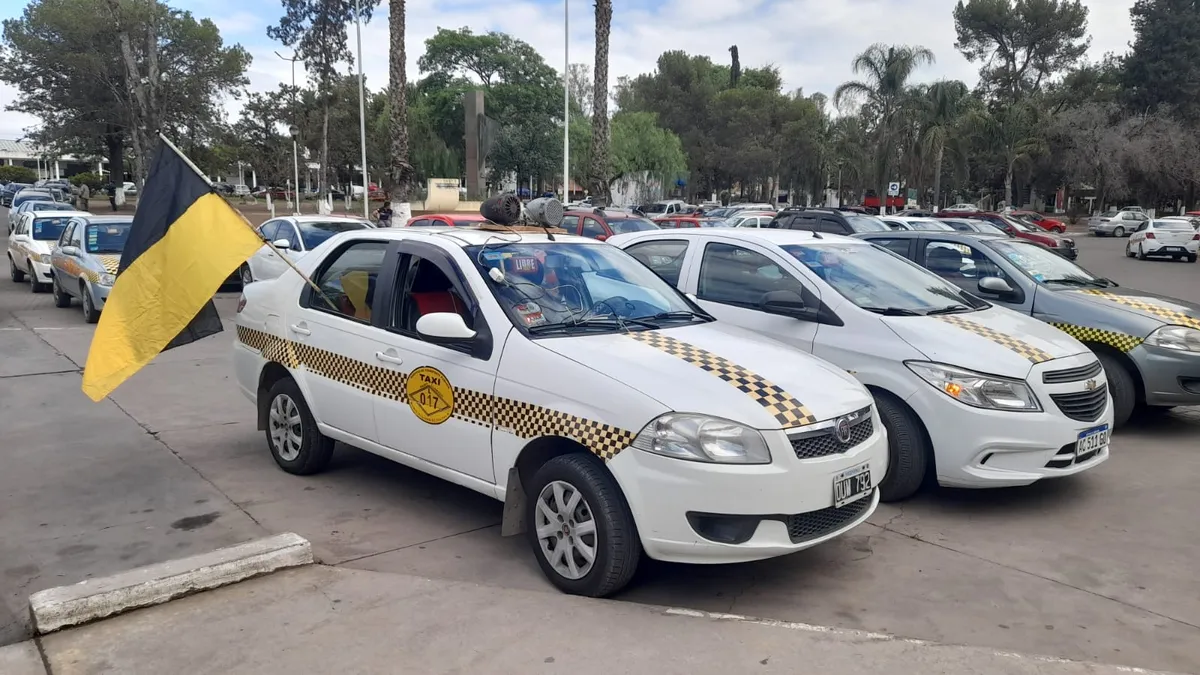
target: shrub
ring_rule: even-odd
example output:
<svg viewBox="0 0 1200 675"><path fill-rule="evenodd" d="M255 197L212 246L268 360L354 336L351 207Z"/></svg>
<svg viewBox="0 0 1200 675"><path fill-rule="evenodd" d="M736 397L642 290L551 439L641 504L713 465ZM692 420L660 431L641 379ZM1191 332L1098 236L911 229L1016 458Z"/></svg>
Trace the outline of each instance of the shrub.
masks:
<svg viewBox="0 0 1200 675"><path fill-rule="evenodd" d="M23 166L11 166L5 165L0 167L0 182L34 183L37 179L37 175L35 171Z"/></svg>
<svg viewBox="0 0 1200 675"><path fill-rule="evenodd" d="M84 172L69 177L68 179L73 185L78 186L86 184L93 193L101 190L106 181L102 176L93 172Z"/></svg>

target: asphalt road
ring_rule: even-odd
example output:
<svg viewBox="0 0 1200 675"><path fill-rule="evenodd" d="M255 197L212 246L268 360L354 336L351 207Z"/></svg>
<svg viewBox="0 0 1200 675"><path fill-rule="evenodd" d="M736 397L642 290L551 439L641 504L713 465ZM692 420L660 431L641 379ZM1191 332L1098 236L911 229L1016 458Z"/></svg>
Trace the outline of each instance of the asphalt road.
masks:
<svg viewBox="0 0 1200 675"><path fill-rule="evenodd" d="M0 568L0 645L26 637L25 598L33 591L277 532L294 531L310 539L325 564L552 592L522 540L499 537L500 503L367 454L340 446L330 471L310 479L290 476L274 467L249 407L230 377L229 332L163 355L102 403L91 403L78 389L91 333L78 307L55 309L50 296L0 278ZM1200 551L1194 514L1200 511L1200 409L1183 409L1115 434L1111 461L1083 475L1019 489L988 491L938 490L897 506L882 506L869 524L830 544L781 559L736 566L645 565L620 599L874 631L944 642L1175 671L1200 670L1200 604L1194 572ZM1121 283L1200 302L1200 264L1128 260L1120 253L1124 241L1077 236L1082 264ZM218 296L218 306L229 317L237 293Z"/></svg>

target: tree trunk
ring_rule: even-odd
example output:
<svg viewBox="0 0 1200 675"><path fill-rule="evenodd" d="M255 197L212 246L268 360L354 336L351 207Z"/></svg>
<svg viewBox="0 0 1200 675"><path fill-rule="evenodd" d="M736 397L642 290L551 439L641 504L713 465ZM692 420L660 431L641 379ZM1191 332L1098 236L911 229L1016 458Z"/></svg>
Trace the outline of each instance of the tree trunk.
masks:
<svg viewBox="0 0 1200 675"><path fill-rule="evenodd" d="M1013 168L1015 161L1009 161L1007 164L1004 185L1005 192L1003 201L1005 206L1012 206L1012 196Z"/></svg>
<svg viewBox="0 0 1200 675"><path fill-rule="evenodd" d="M327 198L329 190L329 152L328 143L330 108L330 100L327 94L323 99L322 144L320 158L320 165L317 196L318 200L318 213L326 213Z"/></svg>
<svg viewBox="0 0 1200 675"><path fill-rule="evenodd" d="M389 70L390 144L391 154L388 178L391 204L393 212L392 223L404 225L411 216L410 195L415 174L409 160L409 147L405 35L406 0L389 0Z"/></svg>
<svg viewBox="0 0 1200 675"><path fill-rule="evenodd" d="M611 201L609 181L611 169L609 160L610 140L610 129L608 113L608 72L609 48L612 13L612 0L595 0L595 57L593 86L591 160L590 164L588 186L595 206L607 206Z"/></svg>
<svg viewBox="0 0 1200 675"><path fill-rule="evenodd" d="M934 202L933 206L935 211L941 209L940 193L941 187L942 169L944 154L944 143L939 143L935 155L934 194Z"/></svg>

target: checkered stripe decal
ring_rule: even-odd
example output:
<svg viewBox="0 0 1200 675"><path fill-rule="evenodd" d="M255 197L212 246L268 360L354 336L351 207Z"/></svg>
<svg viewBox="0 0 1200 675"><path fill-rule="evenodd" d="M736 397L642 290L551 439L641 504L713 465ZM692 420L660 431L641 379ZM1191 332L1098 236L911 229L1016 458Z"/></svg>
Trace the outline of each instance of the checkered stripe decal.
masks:
<svg viewBox="0 0 1200 675"><path fill-rule="evenodd" d="M111 274L115 274L118 272L120 261L120 256L116 255L95 255L95 259L100 262L106 273Z"/></svg>
<svg viewBox="0 0 1200 675"><path fill-rule="evenodd" d="M1035 364L1054 359L1050 354L1019 339L972 321L951 315L935 316L941 320L1007 348L1019 354Z"/></svg>
<svg viewBox="0 0 1200 675"><path fill-rule="evenodd" d="M732 385L762 405L785 429L803 426L815 423L816 419L804 405L778 386L756 374L721 357L689 344L655 331L640 331L626 334L631 338L709 372Z"/></svg>
<svg viewBox="0 0 1200 675"><path fill-rule="evenodd" d="M1128 352L1143 342L1142 338L1113 331L1064 323L1051 322L1052 325L1083 342L1089 342L1109 345L1123 352Z"/></svg>
<svg viewBox="0 0 1200 675"><path fill-rule="evenodd" d="M1156 316L1172 324L1185 326L1200 329L1200 320L1185 313L1134 297L1119 295L1100 290L1086 289L1085 293L1103 298Z"/></svg>
<svg viewBox="0 0 1200 675"><path fill-rule="evenodd" d="M461 421L486 427L495 426L525 440L550 435L564 436L575 439L604 460L610 460L632 443L637 434L613 426L524 402L453 386L454 406L452 417ZM407 374L355 360L345 356L281 338L264 332L237 326L238 341L260 352L266 358L292 368L303 367L313 373L348 385L373 395L407 404L406 384Z"/></svg>

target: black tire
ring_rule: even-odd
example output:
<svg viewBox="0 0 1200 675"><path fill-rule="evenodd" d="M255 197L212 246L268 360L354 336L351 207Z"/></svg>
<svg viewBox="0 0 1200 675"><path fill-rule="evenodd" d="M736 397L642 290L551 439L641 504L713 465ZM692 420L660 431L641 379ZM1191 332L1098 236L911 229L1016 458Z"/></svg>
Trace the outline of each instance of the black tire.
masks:
<svg viewBox="0 0 1200 675"><path fill-rule="evenodd" d="M911 410L888 394L880 392L875 394L875 400L881 419L888 434L888 447L889 463L887 473L879 484L881 501L889 502L899 501L909 498L919 491L927 475L932 449L922 430L920 420Z"/></svg>
<svg viewBox="0 0 1200 675"><path fill-rule="evenodd" d="M1193 254L1187 256L1187 259L1189 263L1195 263L1197 260L1197 255Z"/></svg>
<svg viewBox="0 0 1200 675"><path fill-rule="evenodd" d="M288 376L274 383L261 405L268 406L266 437L269 451L276 462L285 472L297 475L311 475L324 470L329 463L333 453L335 441L321 434L304 397L297 384ZM293 403L300 418L301 441L298 455L293 458L286 457L277 446L273 437L270 416L270 407L279 397L285 397Z"/></svg>
<svg viewBox="0 0 1200 675"><path fill-rule="evenodd" d="M59 308L70 308L72 300L70 295L63 290L56 275L52 275L52 291L54 298L55 306Z"/></svg>
<svg viewBox="0 0 1200 675"><path fill-rule="evenodd" d="M81 281L80 286L81 296L81 302L86 324L93 324L98 323L101 311L95 307L90 290L87 287L85 283Z"/></svg>
<svg viewBox="0 0 1200 675"><path fill-rule="evenodd" d="M1129 258L1134 258L1136 254L1134 252L1127 244L1126 249L1126 256Z"/></svg>
<svg viewBox="0 0 1200 675"><path fill-rule="evenodd" d="M1109 390L1113 400L1114 411L1113 428L1118 428L1127 423L1131 416L1137 403L1137 389L1132 375L1121 361L1113 355L1103 351L1097 351L1096 355L1104 369L1108 382Z"/></svg>
<svg viewBox="0 0 1200 675"><path fill-rule="evenodd" d="M43 282L39 282L37 279L37 273L32 261L27 261L28 277L29 275L31 292L36 294L39 293L44 293L49 291L49 285Z"/></svg>
<svg viewBox="0 0 1200 675"><path fill-rule="evenodd" d="M577 453L555 457L540 467L527 487L526 522L527 538L542 571L557 588L566 593L590 597L603 597L614 593L627 585L632 578L640 561L642 549L631 511L619 487L600 459L591 454ZM594 541L595 558L590 570L578 579L571 579L557 572L542 550L536 527L536 511L542 490L555 481L563 482L578 491L596 526Z"/></svg>
<svg viewBox="0 0 1200 675"><path fill-rule="evenodd" d="M1141 244L1139 244L1137 252L1137 259L1145 261L1147 257Z"/></svg>
<svg viewBox="0 0 1200 675"><path fill-rule="evenodd" d="M1119 238L1125 236L1125 229L1121 226L1117 226L1112 233L1114 237Z"/></svg>
<svg viewBox="0 0 1200 675"><path fill-rule="evenodd" d="M23 282L25 278L25 274L24 271L18 269L14 260L9 256L10 270L10 277L13 282L18 283Z"/></svg>

